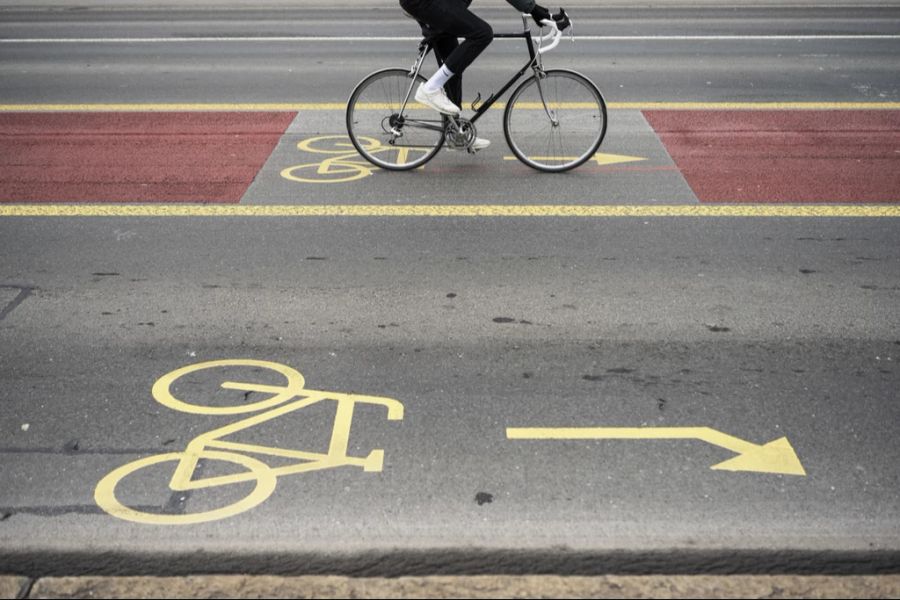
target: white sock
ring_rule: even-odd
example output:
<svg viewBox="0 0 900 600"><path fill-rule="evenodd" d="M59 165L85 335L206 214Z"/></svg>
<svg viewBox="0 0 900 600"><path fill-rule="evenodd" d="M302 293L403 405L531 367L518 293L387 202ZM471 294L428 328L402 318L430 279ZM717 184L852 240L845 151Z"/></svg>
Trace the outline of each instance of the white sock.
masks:
<svg viewBox="0 0 900 600"><path fill-rule="evenodd" d="M425 90L430 93L433 93L442 88L446 84L449 79L453 77L454 73L449 70L446 65L442 65L440 69L423 85Z"/></svg>

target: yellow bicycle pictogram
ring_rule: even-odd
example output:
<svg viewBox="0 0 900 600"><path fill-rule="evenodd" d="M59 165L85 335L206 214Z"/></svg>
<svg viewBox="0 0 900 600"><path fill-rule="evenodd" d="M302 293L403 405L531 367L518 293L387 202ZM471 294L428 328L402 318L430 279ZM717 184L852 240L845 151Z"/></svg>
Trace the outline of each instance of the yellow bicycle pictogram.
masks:
<svg viewBox="0 0 900 600"><path fill-rule="evenodd" d="M387 409L387 420L403 420L404 406L392 398L312 390L306 389L304 377L293 368L278 363L247 359L202 362L175 370L158 379L151 390L154 399L167 407L178 411L203 415L220 415L257 414L202 434L190 441L184 451L159 454L136 460L113 470L100 481L95 490L95 501L106 513L124 520L145 524L182 525L206 522L230 517L259 505L274 492L278 477L346 466L356 466L367 472L381 472L385 451L376 448L364 457L347 456L352 421L356 404L380 405ZM174 463L174 472L167 486L174 492L218 488L246 482L254 483L253 489L243 497L223 507L194 513L176 514L147 511L125 505L116 493L121 481L137 472L165 463ZM328 450L323 453L228 441L222 438L328 400L335 403L335 417ZM188 375L202 371L236 367L250 367L270 370L285 377L282 385L268 385L246 382L224 381L220 387L226 390L263 394L264 398L256 402L234 406L210 406L181 401L172 394L173 384ZM200 460L231 464L224 474L198 477ZM277 458L281 465L273 466L250 455Z"/></svg>
<svg viewBox="0 0 900 600"><path fill-rule="evenodd" d="M333 135L309 138L298 143L297 148L303 152L330 156L318 162L292 166L281 171L281 176L291 181L303 183L345 183L366 178L379 169L361 157L347 136ZM369 137L360 137L359 141L370 154L393 155L392 161L402 163L410 162L412 154L423 152L420 148L396 147L382 144L379 140Z"/></svg>

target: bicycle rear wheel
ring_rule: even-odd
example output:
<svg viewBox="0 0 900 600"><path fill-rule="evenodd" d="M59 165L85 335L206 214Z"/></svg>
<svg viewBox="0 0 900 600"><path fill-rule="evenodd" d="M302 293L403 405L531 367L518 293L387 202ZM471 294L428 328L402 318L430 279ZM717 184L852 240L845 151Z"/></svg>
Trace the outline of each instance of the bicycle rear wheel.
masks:
<svg viewBox="0 0 900 600"><path fill-rule="evenodd" d="M164 489L177 492L190 491L193 495L207 489L215 490L208 499L192 498L192 504L209 504L209 509L183 513L168 513L164 510L148 512L149 507L131 507L121 499L122 490L116 491L121 481L140 471L139 480L144 479L145 484L153 484L155 475L172 473L166 469L157 471L156 466L168 462L180 463L185 457L185 453L178 452L154 455L136 460L115 469L98 482L94 492L94 498L99 507L112 516L132 522L157 525L186 525L208 522L233 516L257 506L269 498L276 488L277 476L274 470L259 460L239 453L202 449L199 458L214 464L213 469L225 462L231 468L225 471L229 475L195 479L186 487L173 488L170 481ZM233 472L234 464L244 469ZM226 502L225 506L215 506L222 501Z"/></svg>
<svg viewBox="0 0 900 600"><path fill-rule="evenodd" d="M412 97L418 85L426 81L420 74L414 82L407 69L385 69L371 74L356 87L348 102L346 117L347 131L354 146L362 156L375 165L388 170L411 170L423 165L439 152L444 142L444 123L442 118L433 111L416 102Z"/></svg>
<svg viewBox="0 0 900 600"><path fill-rule="evenodd" d="M589 79L577 72L559 69L547 71L542 78L531 77L520 85L511 96L504 113L504 132L510 148L519 160L531 167L546 172L563 172L579 166L594 156L605 136L607 125L606 104L599 90Z"/></svg>

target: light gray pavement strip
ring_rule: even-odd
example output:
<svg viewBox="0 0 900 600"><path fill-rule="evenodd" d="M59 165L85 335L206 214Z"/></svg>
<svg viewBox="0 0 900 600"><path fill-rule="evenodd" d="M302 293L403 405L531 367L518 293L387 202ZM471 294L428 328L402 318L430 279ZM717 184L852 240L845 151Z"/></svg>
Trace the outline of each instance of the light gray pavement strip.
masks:
<svg viewBox="0 0 900 600"><path fill-rule="evenodd" d="M290 578L266 576L253 577L198 576L183 578L48 578L37 581L28 598L216 598L227 597L250 598L606 598L896 598L900 593L900 579L896 576L869 577L863 576L833 577L811 576L649 576L559 577L547 576L405 577L393 579L330 577L302 577Z"/></svg>
<svg viewBox="0 0 900 600"><path fill-rule="evenodd" d="M4 44L0 60L0 103L159 102L343 102L360 78L379 68L412 64L415 41L259 42L239 41L234 37L286 35L361 36L416 36L419 32L411 21L386 8L375 10L365 19L346 19L347 8L286 11L194 11L166 13L68 11L44 13L10 13L0 20L0 37L183 37L226 36L231 41L100 44ZM896 101L900 96L896 73L899 40L854 39L681 41L640 39L566 42L547 58L547 66L574 68L593 78L610 101ZM596 6L580 9L577 30L580 35L609 36L710 35L897 34L900 29L897 8L790 8L614 9ZM525 60L521 43L496 41L467 73L467 89L487 94ZM488 6L482 14L500 31L522 27L514 12Z"/></svg>
<svg viewBox="0 0 900 600"><path fill-rule="evenodd" d="M112 10L43 11L33 8L7 9L0 25L0 39L121 38L224 36L229 38L283 36L343 36L408 37L416 34L415 24L401 14L395 1L386 6L365 4L364 19L347 19L348 9L334 4L311 6L294 3L279 8L243 3L234 10L213 10L184 3L158 11L144 3L136 10ZM897 4L837 5L806 6L781 2L776 6L746 5L736 8L721 2L711 6L682 7L664 4L615 6L605 2L601 6L594 2L580 5L564 4L576 20L578 37L607 36L714 35L738 36L745 35L897 35ZM506 4L479 0L473 9L497 27L521 27L521 20ZM362 6L354 0L354 8Z"/></svg>
<svg viewBox="0 0 900 600"><path fill-rule="evenodd" d="M2 507L0 563L19 573L188 573L200 571L383 574L553 572L559 573L640 572L880 571L896 568L900 545L900 451L894 442L900 353L898 229L892 220L854 219L7 219L0 223L6 277L33 284L36 291L1 323L4 476L18 504ZM253 358L280 362L302 371L310 388L394 397L407 408L403 421L387 421L383 410L361 407L354 418L350 455L385 449L384 472L368 473L350 467L282 477L272 497L253 509L220 522L180 527L136 526L95 511L93 489L115 461L182 450L192 438L232 419L179 413L154 402L149 391L155 379L180 366L220 358ZM505 427L588 426L708 426L759 444L787 435L808 472L806 477L711 471L732 453L700 442L535 442L506 440ZM205 490L178 500L166 492L167 472L161 465L122 483L123 501L191 512L233 501L244 488ZM266 424L238 439L293 449L323 449L333 416L323 404ZM192 400L205 401L219 380L210 372L190 387Z"/></svg>
<svg viewBox="0 0 900 600"><path fill-rule="evenodd" d="M443 150L422 169L409 173L393 173L376 168L356 153L347 137L343 111L301 111L242 199L242 204L404 204L412 202L461 204L484 203L484 197L496 198L495 202L510 204L675 204L696 203L697 199L654 132L639 111L610 111L608 134L599 152L619 156L627 162L608 165L589 163L563 177L539 173L514 159L502 131L502 109L491 109L477 124L479 136L493 141L491 147L473 156L464 152ZM348 162L322 163L341 155L314 153L297 148L299 143L316 138L324 138L314 146L330 152L348 149ZM284 169L296 167L284 175ZM341 181L355 176L353 181Z"/></svg>
<svg viewBox="0 0 900 600"><path fill-rule="evenodd" d="M91 8L104 10L120 7L145 9L150 8L169 10L175 8L197 9L220 8L246 9L247 3L243 0L186 0L176 1L156 0L150 3L145 0L32 0L26 3L21 0L0 0L0 8L80 8ZM746 0L654 0L653 4L661 6L714 7L741 7L750 5L770 7L796 6L803 7L838 6L866 7L871 6L899 6L898 0L761 0L750 3ZM293 8L297 7L324 8L358 8L360 4L359 0L261 0L256 6L266 8ZM367 0L364 6L379 9L396 8L397 0ZM567 6L588 7L597 6L593 0L570 0L563 3ZM509 6L504 0L478 0L479 5L495 8ZM635 4L621 0L606 0L602 5L612 7L633 7Z"/></svg>

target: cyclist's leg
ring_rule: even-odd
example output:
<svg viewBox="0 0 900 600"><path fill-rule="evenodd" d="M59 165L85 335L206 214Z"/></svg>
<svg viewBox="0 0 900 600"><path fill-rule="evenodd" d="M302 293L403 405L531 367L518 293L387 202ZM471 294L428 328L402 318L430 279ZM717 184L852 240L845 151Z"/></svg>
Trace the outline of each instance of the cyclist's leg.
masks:
<svg viewBox="0 0 900 600"><path fill-rule="evenodd" d="M439 68L446 60L459 45L458 38L454 35L439 35L431 38ZM448 80L444 87L448 97L452 102L458 106L462 106L462 73L458 73Z"/></svg>
<svg viewBox="0 0 900 600"><path fill-rule="evenodd" d="M438 34L466 38L447 55L444 63L454 75L461 75L465 70L493 40L493 31L490 25L468 9L468 2L457 0L401 0L401 6L419 21L426 23Z"/></svg>

